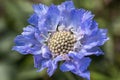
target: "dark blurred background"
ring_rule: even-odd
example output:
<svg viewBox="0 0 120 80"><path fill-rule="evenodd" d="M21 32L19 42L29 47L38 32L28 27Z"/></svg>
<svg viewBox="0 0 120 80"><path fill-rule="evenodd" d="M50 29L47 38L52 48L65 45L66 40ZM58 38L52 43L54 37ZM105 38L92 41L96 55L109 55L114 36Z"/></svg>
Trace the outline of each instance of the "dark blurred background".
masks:
<svg viewBox="0 0 120 80"><path fill-rule="evenodd" d="M0 0L0 80L85 80L69 72L64 73L57 70L53 76L50 79L45 71L45 70L39 73L37 73L35 68L33 66L33 57L30 55L22 55L17 52L11 50L12 46L14 45L13 41L16 35L20 34L22 32L22 28L28 25L27 19L28 19L33 12L32 5L32 4L39 3L43 3L47 5L49 5L53 3L55 4L59 4L65 0ZM120 0L73 0L76 7L79 8L83 8L92 11L96 16L95 15L95 20L99 23L99 27L102 28L107 28L109 32L108 34L110 39L105 45L101 47L105 54L104 56L98 56L100 57L95 56L91 56L92 60L93 59L89 69L91 73L91 80L120 80Z"/></svg>

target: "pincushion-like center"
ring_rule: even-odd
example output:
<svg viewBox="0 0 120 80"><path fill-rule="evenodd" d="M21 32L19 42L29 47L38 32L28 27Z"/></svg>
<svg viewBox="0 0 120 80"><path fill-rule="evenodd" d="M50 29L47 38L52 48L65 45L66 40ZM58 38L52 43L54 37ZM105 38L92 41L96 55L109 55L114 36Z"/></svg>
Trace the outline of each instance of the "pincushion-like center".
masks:
<svg viewBox="0 0 120 80"><path fill-rule="evenodd" d="M51 52L57 54L67 54L68 52L73 50L74 45L76 41L76 39L74 35L74 34L69 31L55 31L57 32L53 33L49 39L48 44L48 46Z"/></svg>

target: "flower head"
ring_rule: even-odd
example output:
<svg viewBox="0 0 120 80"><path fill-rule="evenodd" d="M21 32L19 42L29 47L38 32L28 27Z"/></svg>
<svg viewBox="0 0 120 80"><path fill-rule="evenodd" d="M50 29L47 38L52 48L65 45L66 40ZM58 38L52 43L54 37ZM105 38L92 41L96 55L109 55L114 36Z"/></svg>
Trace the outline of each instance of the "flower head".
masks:
<svg viewBox="0 0 120 80"><path fill-rule="evenodd" d="M100 46L104 44L108 39L107 35L106 37L107 30L103 29L99 29L98 26L97 22L93 19L94 15L89 11L87 11L83 9L76 9L74 6L72 1L67 1L57 6L56 5L46 6L42 4L34 5L33 4L34 14L28 19L28 23L32 24L24 28L22 34L17 36L15 39L15 44L17 45L13 47L13 51L14 49L22 54L32 54L34 58L34 66L40 71L46 68L49 75L51 77L57 68L58 64L58 62L62 61L63 62L60 66L60 70L64 72L69 71L88 80L90 80L90 74L87 68L92 60L90 58L85 56L94 55L99 55L103 54L103 53L99 47Z"/></svg>

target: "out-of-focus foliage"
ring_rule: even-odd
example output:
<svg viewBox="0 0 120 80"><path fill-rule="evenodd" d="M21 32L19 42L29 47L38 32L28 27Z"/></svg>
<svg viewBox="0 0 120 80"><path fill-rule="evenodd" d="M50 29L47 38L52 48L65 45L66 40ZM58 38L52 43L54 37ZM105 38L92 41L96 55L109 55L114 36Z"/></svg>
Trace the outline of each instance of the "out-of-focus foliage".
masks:
<svg viewBox="0 0 120 80"><path fill-rule="evenodd" d="M29 17L33 12L32 8L32 4L38 3L43 3L47 5L49 5L53 3L55 4L59 4L65 0L0 0L0 80L82 80L81 78L69 72L63 73L58 70L56 72L51 78L49 78L45 71L45 70L39 73L37 73L33 66L33 57L30 55L22 55L14 51L11 51L12 46L14 45L13 42L14 37L19 34L22 32L22 28L28 25L27 20ZM106 55L98 57L96 56L91 56L91 57L93 60L90 66L91 76L91 80L120 80L120 0L73 0L77 8L84 8L91 11L96 15L95 18L99 24L99 27L102 28L107 28L108 30L110 39L102 48Z"/></svg>

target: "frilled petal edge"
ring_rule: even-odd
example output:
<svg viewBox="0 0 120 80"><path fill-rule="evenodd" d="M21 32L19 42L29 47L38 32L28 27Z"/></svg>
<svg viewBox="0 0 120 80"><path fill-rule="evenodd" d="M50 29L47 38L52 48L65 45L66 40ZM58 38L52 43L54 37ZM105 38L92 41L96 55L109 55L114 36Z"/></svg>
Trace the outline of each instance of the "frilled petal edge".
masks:
<svg viewBox="0 0 120 80"><path fill-rule="evenodd" d="M70 11L71 10L75 8L75 7L72 1L67 1L65 2L60 5L58 5L59 10L63 11L66 10Z"/></svg>

